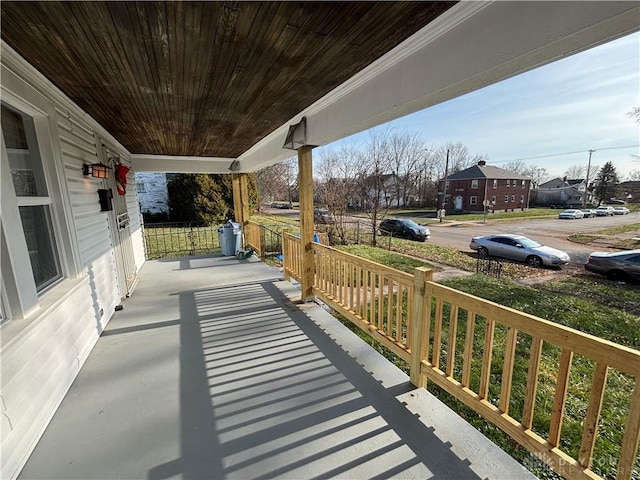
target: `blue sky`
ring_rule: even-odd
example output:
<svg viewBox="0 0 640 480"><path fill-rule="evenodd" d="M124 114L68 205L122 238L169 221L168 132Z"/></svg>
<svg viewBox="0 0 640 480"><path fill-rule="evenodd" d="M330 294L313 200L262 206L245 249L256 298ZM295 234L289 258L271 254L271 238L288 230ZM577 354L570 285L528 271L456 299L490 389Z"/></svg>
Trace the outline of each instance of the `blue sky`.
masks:
<svg viewBox="0 0 640 480"><path fill-rule="evenodd" d="M640 107L640 32L608 43L402 118L389 123L394 129L419 132L428 144L436 148L449 142L462 142L472 154L488 154L490 166L518 159L546 168L552 176L562 176L569 166L582 164L586 167L589 149L597 150L592 157L592 165L601 166L608 161L612 161L622 178L633 170L640 169L640 159L631 155L640 155L640 126L626 114L634 107ZM362 143L368 134L362 133L341 141ZM569 155L559 155L567 152L579 152ZM546 158L529 158L552 155Z"/></svg>

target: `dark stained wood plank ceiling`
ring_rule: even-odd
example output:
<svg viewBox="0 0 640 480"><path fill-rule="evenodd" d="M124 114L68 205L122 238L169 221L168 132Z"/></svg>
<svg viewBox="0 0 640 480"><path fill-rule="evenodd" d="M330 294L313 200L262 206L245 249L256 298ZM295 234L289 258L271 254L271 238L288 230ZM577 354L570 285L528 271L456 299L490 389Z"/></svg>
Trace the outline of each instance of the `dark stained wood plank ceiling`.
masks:
<svg viewBox="0 0 640 480"><path fill-rule="evenodd" d="M2 39L101 124L133 154L144 154L237 157L262 138L404 40L452 6L455 2L74 2L37 2L1 1Z"/></svg>

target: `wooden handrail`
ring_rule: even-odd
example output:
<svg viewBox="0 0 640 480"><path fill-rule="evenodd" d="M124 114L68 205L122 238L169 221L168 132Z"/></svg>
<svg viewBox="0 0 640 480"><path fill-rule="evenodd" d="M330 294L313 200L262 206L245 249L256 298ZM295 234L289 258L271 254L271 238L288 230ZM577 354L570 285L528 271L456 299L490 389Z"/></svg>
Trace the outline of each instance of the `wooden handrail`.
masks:
<svg viewBox="0 0 640 480"><path fill-rule="evenodd" d="M567 478L599 478L591 468L608 373L610 369L633 376L635 385L618 461L617 478L623 480L631 479L640 435L640 351L635 350L433 282L431 270L420 267L411 275L324 245L314 244L315 267L313 293L408 363L411 382L418 387L425 387L427 380L432 381L484 417ZM562 450L560 442L566 401L570 385L572 360L576 354L594 361L594 371L578 458L573 458ZM544 438L531 430L536 409L536 397L544 343L552 345L561 350L548 435ZM509 415L509 407L514 389L513 381L518 341L523 334L531 338L526 385L518 387L523 403L522 419L518 420ZM300 239L285 233L283 239L285 274L300 275ZM499 394L495 400L489 396L492 379L491 368L495 348L504 348ZM484 330L481 351L474 352L475 327L479 321ZM474 363L481 363L478 391L472 389L471 378ZM464 337L461 370L456 373L456 342L461 342ZM506 331L504 344L496 345L496 328ZM466 328L458 329L459 317L465 322ZM440 362L447 362L441 369Z"/></svg>

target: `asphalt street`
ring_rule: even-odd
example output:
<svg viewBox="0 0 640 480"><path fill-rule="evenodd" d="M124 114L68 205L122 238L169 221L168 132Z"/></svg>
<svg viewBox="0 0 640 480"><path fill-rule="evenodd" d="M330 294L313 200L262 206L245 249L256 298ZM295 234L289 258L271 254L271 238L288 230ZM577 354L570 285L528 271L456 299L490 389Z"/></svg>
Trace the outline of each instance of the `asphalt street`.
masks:
<svg viewBox="0 0 640 480"><path fill-rule="evenodd" d="M470 252L469 244L472 237L497 233L503 233L522 234L542 244L567 252L571 258L571 264L582 265L586 262L589 254L594 251L594 246L578 244L570 241L566 237L576 233L591 233L607 228L640 222L640 213L637 212L621 216L588 218L572 220L546 219L521 220L508 222L489 220L485 223L469 222L456 223L449 219L450 223L434 224L430 225L431 235L430 242L438 245L451 247ZM602 252L610 249L597 247Z"/></svg>
<svg viewBox="0 0 640 480"><path fill-rule="evenodd" d="M571 264L575 266L582 266L586 261L589 254L595 250L593 246L579 244L569 241L567 237L576 233L593 233L607 228L635 223L640 223L640 212L635 212L627 215L607 217L600 217L571 220L560 220L556 218L534 219L521 219L514 221L507 221L493 220L489 216L486 223L480 222L456 222L454 217L450 217L442 223L429 224L431 235L429 242L443 246L456 248L462 251L470 251L469 244L472 237L496 233L508 233L521 234L531 238L542 244L567 252L571 258ZM296 209L276 209L266 208L264 213L286 216L298 217L300 212ZM612 250L605 247L597 247L599 251ZM358 219L364 222L368 220ZM640 231L636 233L640 236Z"/></svg>

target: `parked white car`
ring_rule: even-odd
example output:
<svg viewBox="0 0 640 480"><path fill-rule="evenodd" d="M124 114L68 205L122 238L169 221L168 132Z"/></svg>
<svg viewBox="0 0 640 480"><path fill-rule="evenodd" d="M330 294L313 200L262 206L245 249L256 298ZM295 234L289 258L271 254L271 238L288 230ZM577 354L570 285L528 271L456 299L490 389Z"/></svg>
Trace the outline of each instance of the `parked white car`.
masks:
<svg viewBox="0 0 640 480"><path fill-rule="evenodd" d="M567 209L559 214L558 217L560 219L579 219L584 218L584 214L581 210L575 209Z"/></svg>
<svg viewBox="0 0 640 480"><path fill-rule="evenodd" d="M609 206L601 206L596 209L596 216L613 216L614 214L614 208Z"/></svg>
<svg viewBox="0 0 640 480"><path fill-rule="evenodd" d="M624 215L629 214L629 210L627 207L621 206L615 206L617 207L613 207L615 216L616 215Z"/></svg>

